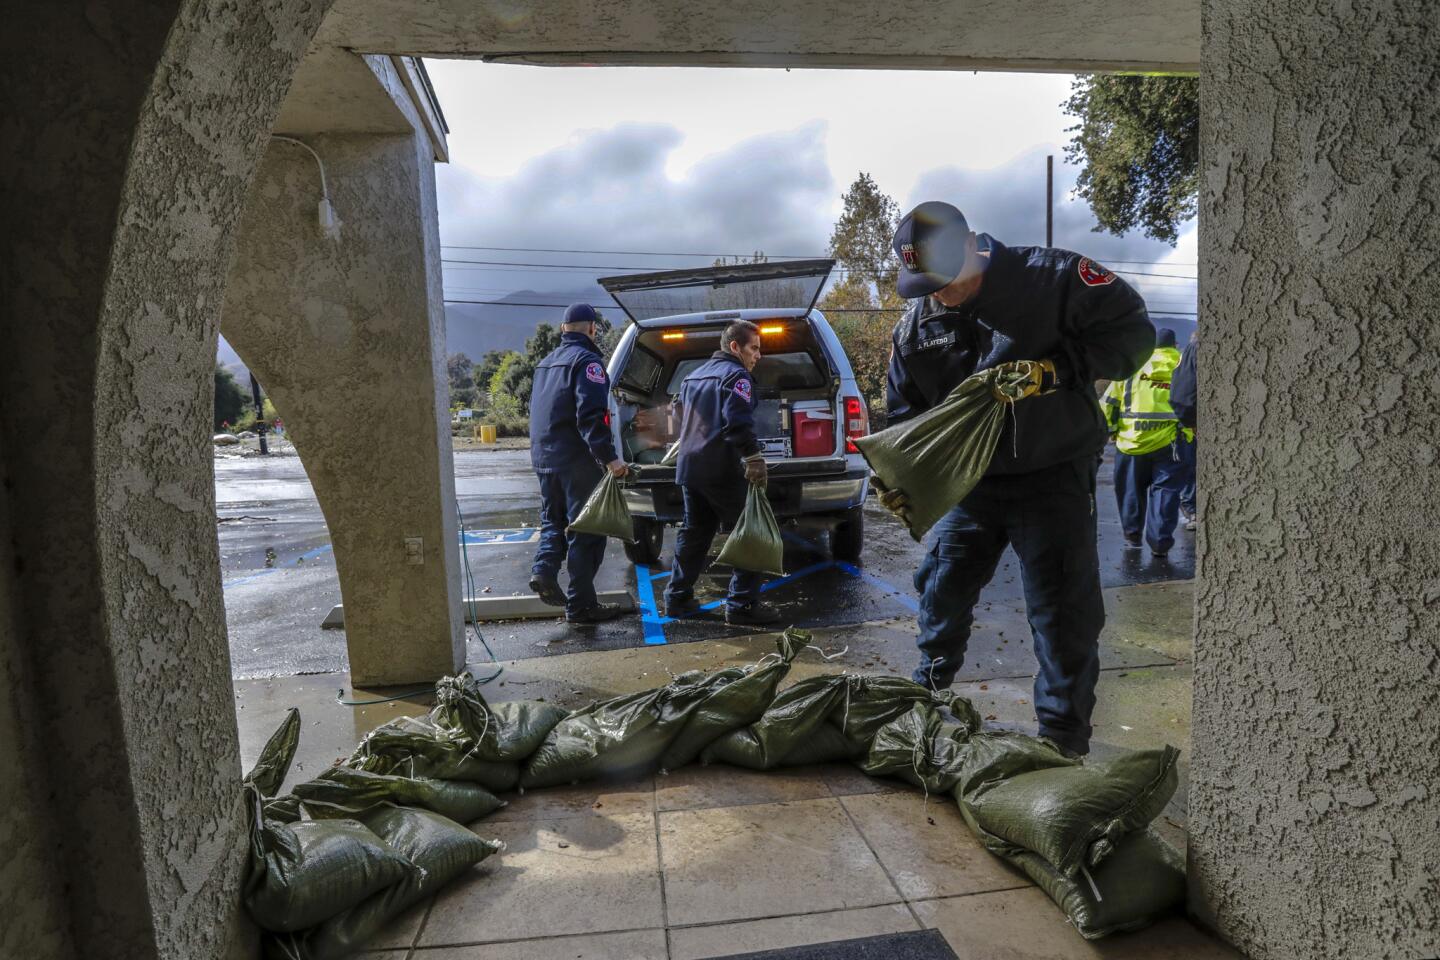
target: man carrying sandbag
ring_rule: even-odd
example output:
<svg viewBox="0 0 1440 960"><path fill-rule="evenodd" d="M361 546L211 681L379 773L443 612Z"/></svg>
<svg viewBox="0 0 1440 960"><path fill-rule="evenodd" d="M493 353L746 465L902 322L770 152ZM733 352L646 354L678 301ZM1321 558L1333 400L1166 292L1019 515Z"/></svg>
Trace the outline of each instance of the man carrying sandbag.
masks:
<svg viewBox="0 0 1440 960"><path fill-rule="evenodd" d="M948 203L923 202L902 219L892 242L900 263L896 289L912 302L893 332L887 394L891 425L936 407L954 387L976 372L994 368L1029 376L1013 397L992 462L975 488L937 523L914 583L922 596L918 616L920 660L913 679L934 689L949 687L963 663L975 605L1008 544L1018 555L1039 668L1033 692L1040 733L1075 754L1088 753L1098 668L1098 639L1104 620L1096 541L1095 480L1108 431L1093 388L1095 379L1125 380L1149 358L1156 336L1141 298L1131 287L1094 261L1062 249L1006 246L988 235L972 233L962 213ZM886 506L903 517L908 501L904 490L890 490L880 497Z"/></svg>
<svg viewBox="0 0 1440 960"><path fill-rule="evenodd" d="M606 468L618 478L629 472L625 462L617 456L606 418L609 380L594 340L597 317L592 305L577 302L566 309L561 326L561 345L536 366L530 402L531 460L540 482L541 502L540 539L528 586L549 606L564 606L567 623L591 624L613 619L626 611L621 605L599 603L593 583L606 547L606 538L595 534L567 533L567 525L577 517ZM557 577L563 561L569 574L569 592L562 593Z"/></svg>
<svg viewBox="0 0 1440 960"><path fill-rule="evenodd" d="M700 605L693 595L694 586L706 565L710 546L720 525L733 525L743 509L748 483L764 488L767 474L762 448L754 428L755 385L751 373L761 357L760 334L755 324L740 319L727 325L721 335L721 348L685 378L675 401L682 413L678 445L677 477L684 499L684 520L677 536L672 572L665 594L667 616L679 618L698 613ZM779 620L778 610L758 599L762 574L736 568L730 580L725 615L728 624L763 625Z"/></svg>

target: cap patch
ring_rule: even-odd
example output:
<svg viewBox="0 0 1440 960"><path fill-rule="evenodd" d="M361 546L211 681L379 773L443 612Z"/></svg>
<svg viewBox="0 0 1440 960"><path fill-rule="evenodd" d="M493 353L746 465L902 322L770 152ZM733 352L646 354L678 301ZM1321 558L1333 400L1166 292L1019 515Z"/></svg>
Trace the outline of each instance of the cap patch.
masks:
<svg viewBox="0 0 1440 960"><path fill-rule="evenodd" d="M752 383L747 377L738 379L733 388L735 394L748 402L752 396Z"/></svg>
<svg viewBox="0 0 1440 960"><path fill-rule="evenodd" d="M601 364L597 362L589 362L585 369L585 374L588 379L595 383L606 384L606 374Z"/></svg>
<svg viewBox="0 0 1440 960"><path fill-rule="evenodd" d="M1078 271L1082 282L1089 286L1107 285L1113 282L1115 278L1115 274L1104 267L1087 258L1083 257L1078 262Z"/></svg>
<svg viewBox="0 0 1440 960"><path fill-rule="evenodd" d="M903 243L900 248L900 253L905 266L910 272L919 272L918 256L914 245L910 243Z"/></svg>

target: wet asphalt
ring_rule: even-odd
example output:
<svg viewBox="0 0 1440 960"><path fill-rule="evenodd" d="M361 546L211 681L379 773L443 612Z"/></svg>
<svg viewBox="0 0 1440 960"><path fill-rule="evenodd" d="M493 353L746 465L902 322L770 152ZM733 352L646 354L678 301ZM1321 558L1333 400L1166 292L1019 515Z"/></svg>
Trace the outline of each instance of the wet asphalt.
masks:
<svg viewBox="0 0 1440 960"><path fill-rule="evenodd" d="M216 459L217 524L234 678L251 678L346 670L344 630L321 630L320 621L341 598L326 525L298 457L291 452L265 457L221 453ZM780 607L784 622L846 634L850 625L890 621L856 633L893 651L897 664L913 660L914 571L924 550L872 499L866 510L866 545L859 565L837 564L830 558L824 537L788 532L785 578L769 582L764 598ZM600 590L628 590L641 601L642 613L595 627L575 628L557 620L491 623L469 630L469 663L482 664L494 656L503 661L563 653L680 643L755 632L725 625L719 609L692 620L666 623L647 602L662 595L675 533L670 529L658 567L637 569L613 540L596 582ZM468 575L480 597L526 593L538 514L538 488L525 450L456 450L456 492L466 532ZM1194 577L1194 535L1180 530L1168 559L1124 547L1107 457L1101 469L1097 505L1102 583L1107 589ZM1017 639L1016 648L1029 647L1018 561L1008 550L977 609L977 632L986 626ZM716 567L703 578L696 591L702 600L722 599L729 571Z"/></svg>

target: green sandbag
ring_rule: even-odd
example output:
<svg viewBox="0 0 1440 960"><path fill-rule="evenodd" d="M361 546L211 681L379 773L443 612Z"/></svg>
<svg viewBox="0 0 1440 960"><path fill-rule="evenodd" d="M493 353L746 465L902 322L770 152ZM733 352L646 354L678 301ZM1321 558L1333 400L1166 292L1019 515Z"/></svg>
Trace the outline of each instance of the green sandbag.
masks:
<svg viewBox="0 0 1440 960"><path fill-rule="evenodd" d="M854 441L876 476L880 490L903 490L909 502L907 528L916 542L947 512L967 496L988 469L1002 431L1008 404L994 396L991 388L1012 389L1025 379L1022 375L990 369L975 373L953 389L941 403L915 418Z"/></svg>
<svg viewBox="0 0 1440 960"><path fill-rule="evenodd" d="M471 674L463 672L457 676L443 678L436 683L436 704L430 714L430 720L441 737L447 740L467 744L471 755L485 761L516 762L526 759L540 744L559 721L568 715L568 710L551 704L535 701L517 701L493 705L488 704Z"/></svg>
<svg viewBox="0 0 1440 960"><path fill-rule="evenodd" d="M661 770L676 770L695 761L705 747L724 735L759 720L775 698L778 685L788 673L790 664L811 638L811 633L791 627L785 630L777 642L776 660L768 663L762 662L740 673L733 681L720 687L709 697L700 703L661 757Z"/></svg>
<svg viewBox="0 0 1440 960"><path fill-rule="evenodd" d="M346 766L375 773L410 777L474 782L495 793L512 790L518 784L519 768L518 762L485 760L473 754L474 743L462 736L450 736L428 717L403 717L379 727L369 733L346 762Z"/></svg>
<svg viewBox="0 0 1440 960"><path fill-rule="evenodd" d="M625 500L620 479L606 470L587 500L578 516L568 525L567 532L590 534L616 538L629 543L635 542L635 538L632 518Z"/></svg>
<svg viewBox="0 0 1440 960"><path fill-rule="evenodd" d="M966 716L964 722L979 727L979 717L967 701L948 690L933 691L907 678L891 676L847 676L842 702L830 713L829 721L845 735L857 757L867 752L880 728L906 713L917 703L932 704L951 708Z"/></svg>
<svg viewBox="0 0 1440 960"><path fill-rule="evenodd" d="M1080 759L1066 756L1053 741L1016 732L1000 731L981 731L971 735L961 758L952 794L964 813L966 795L975 794L1020 774L1057 767L1072 767L1080 765ZM981 831L972 823L978 835Z"/></svg>
<svg viewBox="0 0 1440 960"><path fill-rule="evenodd" d="M453 821L429 810L381 804L360 814L361 822L412 863L403 880L304 932L275 938L268 948L270 955L300 960L329 960L350 955L365 946L389 921L414 904L426 899L475 864L504 848L500 841L485 841ZM318 802L307 806L324 815L347 812Z"/></svg>
<svg viewBox="0 0 1440 960"><path fill-rule="evenodd" d="M783 540L772 508L763 488L751 484L748 489L744 506L739 518L717 557L718 562L742 570L783 576Z"/></svg>
<svg viewBox="0 0 1440 960"><path fill-rule="evenodd" d="M462 824L473 822L504 806L504 802L477 784L461 781L383 775L336 766L323 773L316 779L296 786L293 793L305 801L321 801L359 811L383 802L423 807Z"/></svg>
<svg viewBox="0 0 1440 960"><path fill-rule="evenodd" d="M268 931L296 931L320 922L405 878L412 868L408 860L360 823L345 819L328 822L290 822L293 805L265 799L283 782L298 743L299 715L293 708L263 749L259 760L244 782L250 817L250 865L244 888L244 902L256 925Z"/></svg>
<svg viewBox="0 0 1440 960"><path fill-rule="evenodd" d="M877 731L865 756L855 762L862 771L871 776L896 776L931 793L945 793L951 791L959 780L968 752L968 740L980 725L978 716L968 701L959 698L952 703L952 710L961 720L948 720L933 703L915 702L906 713L886 724Z"/></svg>
<svg viewBox="0 0 1440 960"><path fill-rule="evenodd" d="M961 803L978 829L1020 850L1040 855L1065 877L1074 877L1082 866L1094 868L1108 856L1121 838L1148 825L1159 814L1176 790L1178 749L1168 746L1158 750L1133 751L1111 760L1081 766L1058 767L1021 774L966 794Z"/></svg>
<svg viewBox="0 0 1440 960"><path fill-rule="evenodd" d="M834 706L842 701L846 681L842 675L823 675L802 679L779 693L761 717L747 728L736 730L714 741L702 751L700 758L704 764L718 762L754 770L766 770L780 767L849 759L854 754L849 742L840 731L828 725L826 719Z"/></svg>
<svg viewBox="0 0 1440 960"><path fill-rule="evenodd" d="M706 738L743 725L770 705L764 698L788 671L790 660L799 648L788 633L778 640L780 657L774 662L763 661L746 668L729 668L707 674L695 670L678 676L665 686L596 703L563 719L526 763L520 783L526 789L598 779L619 779L648 774L661 769L668 751L674 748L676 758L691 756L703 747L700 730ZM724 716L712 711L690 735L686 729L708 703L728 704L735 712L728 727ZM735 684L745 684L738 696L732 697L726 689Z"/></svg>
<svg viewBox="0 0 1440 960"><path fill-rule="evenodd" d="M1186 888L1185 864L1181 855L1150 830L1146 829L1127 836L1117 844L1112 855L1096 868L1073 878L1062 875L1040 856L1030 853L1021 853L1010 858L1058 905L1083 937L1093 940L1115 932L1136 930L1183 907Z"/></svg>

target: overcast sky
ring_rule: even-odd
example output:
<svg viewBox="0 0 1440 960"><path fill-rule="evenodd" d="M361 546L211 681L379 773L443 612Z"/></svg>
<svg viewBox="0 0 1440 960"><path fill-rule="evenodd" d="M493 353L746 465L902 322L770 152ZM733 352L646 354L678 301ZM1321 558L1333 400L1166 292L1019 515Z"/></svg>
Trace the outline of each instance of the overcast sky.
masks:
<svg viewBox="0 0 1440 960"><path fill-rule="evenodd" d="M1064 163L1065 130L1075 122L1059 106L1069 93L1070 76L941 72L536 67L428 60L428 67L449 123L451 162L436 166L442 242L447 260L564 264L553 269L446 263L446 296L457 299L496 299L522 290L570 292L589 288L595 276L623 272L619 267L707 266L713 254L823 255L844 191L860 170L868 172L905 209L927 199L945 199L965 211L973 226L1011 244L1043 243L1045 155L1056 155L1056 245L1080 251L1120 270L1195 276L1194 223L1175 249L1137 234L1121 238L1089 232L1094 223L1084 203L1069 197L1078 170ZM1195 284L1188 279L1128 276L1155 310L1195 311ZM555 253L466 249L462 246L603 251L665 251L664 255Z"/></svg>

